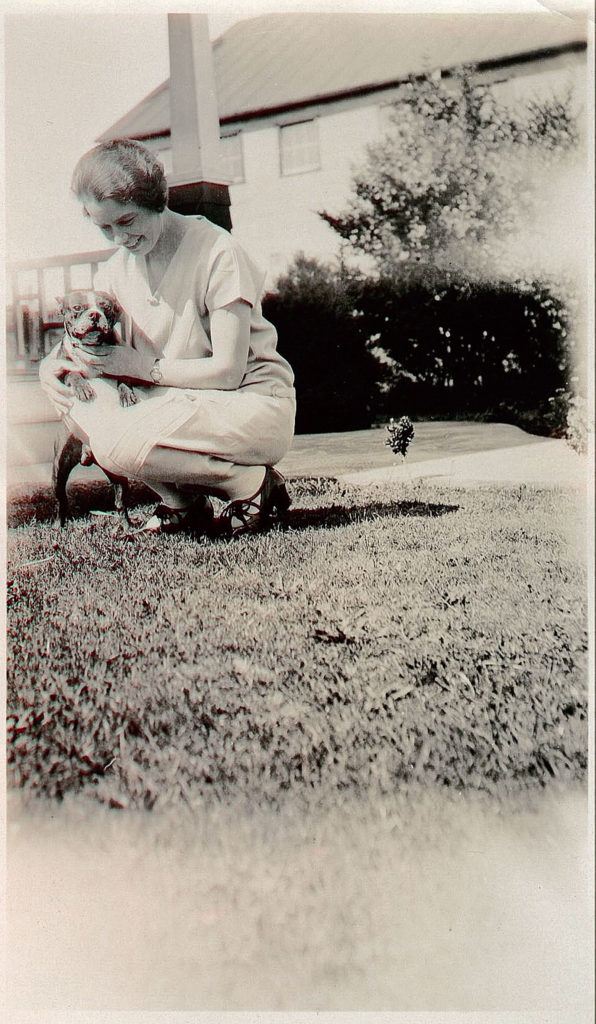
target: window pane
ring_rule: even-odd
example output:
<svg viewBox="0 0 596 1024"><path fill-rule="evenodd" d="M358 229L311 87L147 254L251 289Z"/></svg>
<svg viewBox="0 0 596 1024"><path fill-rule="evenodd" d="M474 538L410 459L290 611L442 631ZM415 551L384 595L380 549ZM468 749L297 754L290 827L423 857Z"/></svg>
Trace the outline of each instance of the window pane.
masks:
<svg viewBox="0 0 596 1024"><path fill-rule="evenodd" d="M289 174L316 169L320 168L319 142L316 121L308 121L281 127L280 132L280 142L281 174Z"/></svg>

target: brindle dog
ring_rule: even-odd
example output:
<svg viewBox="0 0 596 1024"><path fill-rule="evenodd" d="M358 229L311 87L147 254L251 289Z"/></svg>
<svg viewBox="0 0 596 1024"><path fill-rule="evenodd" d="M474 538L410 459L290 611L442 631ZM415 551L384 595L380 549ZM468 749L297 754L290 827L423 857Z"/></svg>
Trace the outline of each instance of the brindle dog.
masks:
<svg viewBox="0 0 596 1024"><path fill-rule="evenodd" d="M78 349L92 355L99 348L120 343L114 331L114 327L122 312L112 298L105 293L91 290L74 290L57 300L64 320L65 334L57 355L73 362L73 370L66 373L63 381L71 387L75 396L82 401L92 401L97 394L88 378L76 369ZM58 505L58 518L62 528L70 518L66 487L71 472L77 464L88 465L96 462L89 446L74 434L62 420L54 446L53 472L52 476L54 491ZM128 483L126 479L104 471L113 486L116 510L129 522L128 507ZM121 406L135 405L138 399L132 388L123 382L118 382L118 390Z"/></svg>

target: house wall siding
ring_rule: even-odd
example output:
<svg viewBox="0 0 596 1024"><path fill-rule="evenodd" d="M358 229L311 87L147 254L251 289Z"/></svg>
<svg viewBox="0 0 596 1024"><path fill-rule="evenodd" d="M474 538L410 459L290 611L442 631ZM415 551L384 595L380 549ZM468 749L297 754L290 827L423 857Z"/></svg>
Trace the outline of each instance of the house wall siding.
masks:
<svg viewBox="0 0 596 1024"><path fill-rule="evenodd" d="M339 100L329 104L312 104L301 111L225 126L240 129L242 134L245 181L230 185L231 209L234 233L267 273L266 285L270 288L298 252L327 260L338 253L339 239L317 213L323 209L336 214L343 209L350 195L353 174L363 162L366 146L380 137L383 124L382 107L397 97L401 87L396 86L367 97L360 96ZM586 63L584 54L568 54L538 63L521 64L513 72L494 69L478 77L492 84L504 100L512 104L528 98L540 100L550 95L571 92L576 113L581 118L586 106ZM319 136L321 164L319 169L284 176L280 168L279 133L282 124L316 118Z"/></svg>
<svg viewBox="0 0 596 1024"><path fill-rule="evenodd" d="M243 138L246 182L230 186L234 233L263 267L268 269L268 284L282 271L299 251L304 251L307 255L328 258L337 250L337 236L318 215L319 210L340 211L350 193L352 165L362 158L366 145L378 138L379 130L376 105L317 117L320 152L320 169L288 175L281 175L279 155L279 127L275 125L245 133Z"/></svg>
<svg viewBox="0 0 596 1024"><path fill-rule="evenodd" d="M299 251L326 260L338 253L339 240L333 231L317 214L322 209L336 214L343 209L350 196L353 173L363 161L367 145L379 139L382 131L382 106L397 96L395 90L375 96L375 101L364 104L361 98L352 106L330 112L323 106L309 110L317 118L322 166L318 170L287 176L281 176L279 161L279 116L276 123L243 131L246 182L230 186L231 206L234 233L267 271L267 283L270 287ZM539 100L571 90L575 111L581 119L585 103L585 61L580 55L537 70L535 65L523 69L523 73L495 82L495 89L505 101L513 104L527 98Z"/></svg>

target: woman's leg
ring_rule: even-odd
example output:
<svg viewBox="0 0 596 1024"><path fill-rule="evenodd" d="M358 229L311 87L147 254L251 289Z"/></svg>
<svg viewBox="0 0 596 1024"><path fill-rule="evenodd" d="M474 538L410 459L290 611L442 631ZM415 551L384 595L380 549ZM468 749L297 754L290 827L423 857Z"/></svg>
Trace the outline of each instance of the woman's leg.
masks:
<svg viewBox="0 0 596 1024"><path fill-rule="evenodd" d="M259 490L265 476L265 466L246 466L208 455L165 447L157 445L150 451L137 477L159 494L166 503L171 499L175 508L184 503L184 493L178 489L178 485L195 487L228 501L254 494ZM161 482L167 477L168 484Z"/></svg>
<svg viewBox="0 0 596 1024"><path fill-rule="evenodd" d="M217 391L183 392L166 410L151 402L146 407L147 412L137 409L125 422L121 416L117 432L111 428L111 420L104 418L90 434L90 444L98 464L108 471L142 481L159 495L163 503L173 509L183 509L189 500L182 487L191 486L224 499L230 504L240 501L248 501L253 512L259 504L262 490L265 505L273 493L279 497L279 476L272 477L267 467L276 464L289 448L293 435L295 401L292 389L279 389L274 384L270 394L251 390L232 392ZM131 424L123 430L122 423Z"/></svg>
<svg viewBox="0 0 596 1024"><path fill-rule="evenodd" d="M124 433L115 445L103 431L90 440L97 461L107 469L141 480L174 502L175 492L180 485L194 486L229 501L254 496L263 482L266 466L277 463L290 446L293 435L295 408L293 392L280 396L247 391L218 391L184 392L180 397L188 412L182 422L167 425L157 432L153 443L146 444L138 433Z"/></svg>

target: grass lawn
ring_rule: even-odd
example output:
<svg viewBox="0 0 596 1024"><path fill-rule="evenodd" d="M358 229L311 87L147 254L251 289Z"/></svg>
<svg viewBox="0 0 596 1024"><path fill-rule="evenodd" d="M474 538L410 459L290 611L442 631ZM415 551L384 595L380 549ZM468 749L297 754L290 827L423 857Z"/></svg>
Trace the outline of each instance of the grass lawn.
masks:
<svg viewBox="0 0 596 1024"><path fill-rule="evenodd" d="M287 529L231 542L219 539L195 541L181 536L127 541L113 519L83 514L106 503L101 484L79 489L79 518L62 533L47 521L48 503L43 494L13 509L8 575L9 771L15 784L48 797L82 792L111 807L150 808L247 799L252 807L276 805L290 793L307 803L338 806L346 794L389 794L402 784L486 791L499 797L549 783L583 779L587 762L585 557L577 540L583 528L576 495L561 491L522 489L439 490L422 483L370 491L341 489L335 481L315 479L293 482L294 505Z"/></svg>

